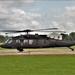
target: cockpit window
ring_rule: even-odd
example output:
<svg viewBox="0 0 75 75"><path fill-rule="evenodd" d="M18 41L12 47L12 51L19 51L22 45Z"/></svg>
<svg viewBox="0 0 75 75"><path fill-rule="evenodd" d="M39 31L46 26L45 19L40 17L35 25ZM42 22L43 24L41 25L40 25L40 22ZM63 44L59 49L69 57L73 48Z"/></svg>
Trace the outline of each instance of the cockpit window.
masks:
<svg viewBox="0 0 75 75"><path fill-rule="evenodd" d="M9 40L8 43L12 43L12 40Z"/></svg>
<svg viewBox="0 0 75 75"><path fill-rule="evenodd" d="M9 43L7 44L12 43L12 39L11 38L9 39L4 43Z"/></svg>

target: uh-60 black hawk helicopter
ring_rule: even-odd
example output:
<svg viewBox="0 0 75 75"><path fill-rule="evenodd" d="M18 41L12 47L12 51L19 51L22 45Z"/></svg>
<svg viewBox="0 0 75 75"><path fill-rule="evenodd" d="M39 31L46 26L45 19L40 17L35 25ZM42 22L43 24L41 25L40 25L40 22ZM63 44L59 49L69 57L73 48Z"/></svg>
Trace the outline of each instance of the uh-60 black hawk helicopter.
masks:
<svg viewBox="0 0 75 75"><path fill-rule="evenodd" d="M39 31L42 32L40 31L48 32L53 29L58 29L56 28L48 28L46 29L42 29L32 30L28 29L24 30L0 30L2 32L8 32L19 33L26 32L27 34L13 37L9 38L4 44L0 45L0 47L5 48L15 48L19 51L22 52L24 48L43 48L56 47L67 47L73 51L74 51L74 49L70 47L74 45L75 45L75 41L69 41L54 39L49 38L51 37L47 37L47 35L42 35L34 34L36 35L28 34L29 32L34 32L35 30L35 32Z"/></svg>

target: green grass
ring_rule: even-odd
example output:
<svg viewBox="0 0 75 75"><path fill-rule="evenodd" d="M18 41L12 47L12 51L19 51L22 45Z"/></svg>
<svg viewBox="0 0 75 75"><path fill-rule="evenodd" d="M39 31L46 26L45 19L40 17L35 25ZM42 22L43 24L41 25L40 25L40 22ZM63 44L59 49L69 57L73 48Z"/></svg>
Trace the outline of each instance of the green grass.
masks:
<svg viewBox="0 0 75 75"><path fill-rule="evenodd" d="M19 56L13 55L7 55L3 56L0 56L0 75L75 75L75 55L17 55Z"/></svg>

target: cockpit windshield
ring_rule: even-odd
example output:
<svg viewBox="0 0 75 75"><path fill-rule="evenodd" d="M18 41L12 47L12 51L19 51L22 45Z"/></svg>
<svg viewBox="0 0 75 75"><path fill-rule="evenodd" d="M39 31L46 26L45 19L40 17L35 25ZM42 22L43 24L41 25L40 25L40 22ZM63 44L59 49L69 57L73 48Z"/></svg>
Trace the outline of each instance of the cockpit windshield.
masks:
<svg viewBox="0 0 75 75"><path fill-rule="evenodd" d="M5 44L8 43L8 44L12 43L12 38L9 38L5 43Z"/></svg>

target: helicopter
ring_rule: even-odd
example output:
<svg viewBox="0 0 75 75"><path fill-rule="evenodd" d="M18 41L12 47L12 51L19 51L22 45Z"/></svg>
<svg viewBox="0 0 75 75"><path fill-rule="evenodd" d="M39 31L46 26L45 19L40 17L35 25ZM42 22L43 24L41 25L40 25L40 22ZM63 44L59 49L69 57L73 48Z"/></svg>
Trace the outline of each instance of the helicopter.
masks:
<svg viewBox="0 0 75 75"><path fill-rule="evenodd" d="M6 32L19 33L25 32L26 34L25 35L21 35L13 37L11 37L2 44L1 43L0 47L5 48L15 48L20 52L25 51L22 49L27 48L45 48L58 47L67 47L73 51L74 51L74 49L70 47L75 45L75 41L68 41L55 39L51 38L46 35L41 35L37 34L33 35L34 34L29 34L29 32L38 32L36 31L45 32L50 32L50 30L56 29L58 28L47 28L45 29L39 29L33 30L29 29L23 30L0 30L0 32Z"/></svg>

